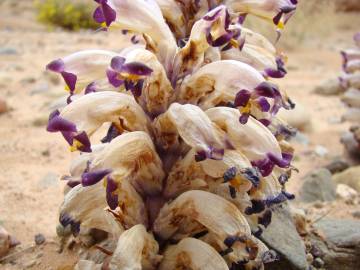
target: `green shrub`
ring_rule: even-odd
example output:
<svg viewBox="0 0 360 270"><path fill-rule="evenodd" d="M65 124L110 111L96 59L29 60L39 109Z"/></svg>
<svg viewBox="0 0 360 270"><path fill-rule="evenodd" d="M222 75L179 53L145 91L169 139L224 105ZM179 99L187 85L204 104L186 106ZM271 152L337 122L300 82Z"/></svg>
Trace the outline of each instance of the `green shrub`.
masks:
<svg viewBox="0 0 360 270"><path fill-rule="evenodd" d="M81 28L95 28L99 26L92 18L93 5L88 1L61 0L36 0L35 3L38 13L38 20L46 24L54 26L59 26L69 30L78 30Z"/></svg>

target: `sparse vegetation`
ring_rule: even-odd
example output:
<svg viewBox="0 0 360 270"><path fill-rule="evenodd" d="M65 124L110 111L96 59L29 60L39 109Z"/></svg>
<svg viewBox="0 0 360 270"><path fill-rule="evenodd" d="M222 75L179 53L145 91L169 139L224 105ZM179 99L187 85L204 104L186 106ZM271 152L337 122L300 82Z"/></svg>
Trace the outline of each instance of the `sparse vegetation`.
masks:
<svg viewBox="0 0 360 270"><path fill-rule="evenodd" d="M99 25L92 19L92 15L93 7L91 1L83 1L61 0L36 0L35 3L38 13L37 17L40 22L47 24L50 26L59 26L66 29L71 30L78 30L82 28L95 28Z"/></svg>

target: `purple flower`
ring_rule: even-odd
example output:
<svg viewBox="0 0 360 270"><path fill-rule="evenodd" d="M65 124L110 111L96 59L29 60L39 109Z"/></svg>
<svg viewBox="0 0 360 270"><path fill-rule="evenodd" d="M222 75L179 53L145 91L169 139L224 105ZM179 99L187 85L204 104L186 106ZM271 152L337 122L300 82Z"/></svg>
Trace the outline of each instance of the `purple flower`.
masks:
<svg viewBox="0 0 360 270"><path fill-rule="evenodd" d="M93 17L96 22L101 23L105 23L105 24L108 28L116 19L116 11L109 5L108 0L95 0L99 5L99 6L94 12Z"/></svg>
<svg viewBox="0 0 360 270"><path fill-rule="evenodd" d="M83 173L81 177L81 182L84 187L94 185L100 181L106 176L111 173L111 170L107 169L101 169L103 170L99 170L90 172Z"/></svg>
<svg viewBox="0 0 360 270"><path fill-rule="evenodd" d="M125 63L126 59L122 57L118 56L112 59L111 62L110 67L107 71L107 76L109 81L114 87L118 87L124 85L126 90L130 90L136 98L141 96L143 86L145 77L150 76L153 70L146 65L140 62L133 62Z"/></svg>

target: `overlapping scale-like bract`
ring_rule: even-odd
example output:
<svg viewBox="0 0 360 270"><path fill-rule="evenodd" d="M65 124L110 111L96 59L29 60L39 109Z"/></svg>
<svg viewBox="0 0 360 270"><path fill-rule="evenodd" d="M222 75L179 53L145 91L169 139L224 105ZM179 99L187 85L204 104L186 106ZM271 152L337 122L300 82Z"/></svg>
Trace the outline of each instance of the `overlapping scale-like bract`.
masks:
<svg viewBox="0 0 360 270"><path fill-rule="evenodd" d="M72 161L68 175L62 178L67 181L64 201L60 208L60 222L64 227L70 226L74 236L94 228L108 233L108 241L112 241L114 249L106 252L110 257L99 263L80 259L75 269L151 270L156 269L263 269L263 265L276 259L276 255L257 238L270 223L272 207L294 197L285 191L285 184L290 175L293 150L285 140L292 134L276 116L280 108L291 109L294 105L285 93L268 80L286 75L283 58L266 38L241 26L247 14L273 21L279 30L295 10L297 2L293 0L210 0L94 0L99 4L93 16L103 29L135 33L144 40L138 44L123 48L119 53L97 50L84 51L53 61L47 66L48 70L61 74L70 91L69 104L60 111L55 111L50 115L47 131L61 133L73 150L82 153ZM357 65L354 61L346 67L351 73ZM349 63L358 57L353 53L348 53Z"/></svg>

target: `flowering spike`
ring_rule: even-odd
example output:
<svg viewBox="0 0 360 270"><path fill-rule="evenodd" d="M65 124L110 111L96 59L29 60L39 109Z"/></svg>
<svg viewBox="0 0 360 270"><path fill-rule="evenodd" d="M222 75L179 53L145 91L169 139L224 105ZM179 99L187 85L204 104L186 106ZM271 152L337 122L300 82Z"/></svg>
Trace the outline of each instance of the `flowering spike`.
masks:
<svg viewBox="0 0 360 270"><path fill-rule="evenodd" d="M53 61L47 65L47 69L62 76L69 92L68 105L50 115L47 131L61 133L72 151L82 152L71 163L69 174L62 179L67 180L66 195L60 209L60 223L71 228L76 238L94 228L107 232L109 244L115 247L104 263L112 269L171 269L180 267L203 270L248 269L262 269L264 263L275 261L276 255L257 238L270 225L273 206L295 197L284 190L290 174L293 150L286 140L294 133L276 115L280 109L291 109L295 106L285 93L266 79L286 76L285 57L263 36L242 26L245 18L254 15L266 19L281 29L297 7L297 0L95 0L97 4L93 17L107 31L118 30L129 39L129 46L117 52L98 50L84 50ZM345 85L357 83L352 71L357 69L357 52L344 51L344 67L348 74L341 79ZM92 262L80 260L77 267L103 267Z"/></svg>

